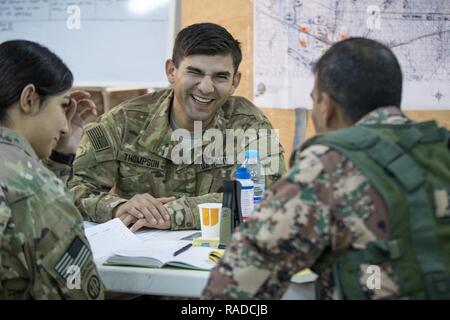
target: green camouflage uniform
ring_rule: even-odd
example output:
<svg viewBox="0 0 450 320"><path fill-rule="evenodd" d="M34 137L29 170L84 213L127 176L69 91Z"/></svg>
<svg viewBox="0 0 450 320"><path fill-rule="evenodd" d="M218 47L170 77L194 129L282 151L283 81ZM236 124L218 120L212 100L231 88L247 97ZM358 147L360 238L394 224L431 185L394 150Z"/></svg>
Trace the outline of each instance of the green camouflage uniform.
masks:
<svg viewBox="0 0 450 320"><path fill-rule="evenodd" d="M0 126L0 299L101 299L104 295L104 289L95 266L89 244L84 234L81 216L72 201L72 197L60 180L42 164L29 144L18 132ZM79 283L75 278L77 268L80 273Z"/></svg>
<svg viewBox="0 0 450 320"><path fill-rule="evenodd" d="M300 270L314 267L320 258L330 254L352 250L362 250L375 241L388 239L390 226L388 209L381 195L369 182L353 163L331 148L321 145L312 145L292 156L292 167L289 172L272 186L261 205L244 225L233 235L233 239L221 261L212 272L208 284L202 293L204 298L278 299L282 296L289 284L291 277ZM361 264L359 277L367 298L374 299L398 298L400 283L398 278L394 275L392 261L385 261L379 267L381 289L369 290L364 284L368 283L368 265ZM389 107L377 109L360 120L357 124L377 124L400 125L411 122L398 108ZM334 281L332 267L327 267L320 272L318 299L334 299L339 297ZM436 208L447 206L447 212L450 212L450 199L448 195Z"/></svg>
<svg viewBox="0 0 450 320"><path fill-rule="evenodd" d="M172 151L179 142L170 140L173 132L169 120L169 113L173 98L173 89L165 89L125 102L101 117L98 122L87 126L74 163L74 174L69 184L75 196L75 202L86 219L97 222L103 222L111 219L114 208L137 194L148 193L156 198L160 197L175 196L177 200L165 205L171 217L171 228L175 230L199 228L198 204L208 202L222 202L221 190L224 180L229 179L239 165L222 163L209 164L194 162L183 164L177 164L172 161ZM224 133L229 129L254 130L264 129L271 130L272 126L262 112L247 100L240 97L230 97L217 113L212 123L206 129L216 129ZM258 138L260 145L268 145L266 152L268 156L261 161L268 166L273 160L279 164L271 173L267 166L266 185L268 186L285 172L283 151L275 132L265 138ZM278 148L272 148L265 140L275 141ZM236 146L233 150L237 153L244 152ZM211 142L203 141L203 150Z"/></svg>

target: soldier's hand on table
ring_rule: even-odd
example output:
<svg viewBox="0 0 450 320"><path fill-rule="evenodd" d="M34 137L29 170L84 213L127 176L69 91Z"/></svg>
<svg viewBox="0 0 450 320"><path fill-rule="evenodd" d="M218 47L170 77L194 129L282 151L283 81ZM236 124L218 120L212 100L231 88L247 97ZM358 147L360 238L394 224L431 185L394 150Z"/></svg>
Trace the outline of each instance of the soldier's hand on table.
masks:
<svg viewBox="0 0 450 320"><path fill-rule="evenodd" d="M165 221L161 224L161 223L156 224L151 222L149 223L147 219L145 218L138 219L131 227L130 229L133 233L134 232L142 228L143 227L161 229L169 229L171 226L171 222L170 217L169 215L169 219ZM165 197L155 199L160 201L164 204L176 200L176 198L174 197Z"/></svg>
<svg viewBox="0 0 450 320"><path fill-rule="evenodd" d="M166 221L161 225L162 224L156 224L150 223L144 218L140 219L138 219L130 228L130 229L132 232L136 232L137 231L143 227L159 229L169 229L171 226L171 222L170 220Z"/></svg>
<svg viewBox="0 0 450 320"><path fill-rule="evenodd" d="M128 212L122 212L118 214L114 214L114 217L118 218L126 225L124 226L129 226L130 224L134 224L138 219L139 218L135 218L133 215L126 213Z"/></svg>
<svg viewBox="0 0 450 320"><path fill-rule="evenodd" d="M66 116L69 126L69 132L60 138L55 148L56 151L66 154L71 154L75 153L81 139L83 132L83 127L89 118L97 115L96 106L92 100L90 94L85 91L77 90L70 93L70 103L66 112Z"/></svg>
<svg viewBox="0 0 450 320"><path fill-rule="evenodd" d="M159 228L168 224L170 225L170 217L167 210L164 206L164 204L177 199L174 197L169 197L155 198L147 193L145 194L138 194L132 197L131 199L117 207L114 212L114 216L122 220L125 225L128 225L136 222L140 219L144 220L153 227L157 227Z"/></svg>

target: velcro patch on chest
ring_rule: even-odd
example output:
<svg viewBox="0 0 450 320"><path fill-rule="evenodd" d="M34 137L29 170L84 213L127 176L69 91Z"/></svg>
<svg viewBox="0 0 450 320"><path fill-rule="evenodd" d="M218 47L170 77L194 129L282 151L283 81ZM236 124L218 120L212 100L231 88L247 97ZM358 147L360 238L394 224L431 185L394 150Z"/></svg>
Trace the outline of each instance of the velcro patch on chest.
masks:
<svg viewBox="0 0 450 320"><path fill-rule="evenodd" d="M154 169L163 169L164 167L164 163L165 162L160 159L154 159L146 157L145 157L135 154L123 152L119 152L118 159L120 161L128 163L146 167Z"/></svg>
<svg viewBox="0 0 450 320"><path fill-rule="evenodd" d="M217 161L206 163L208 162L204 162L200 164L196 164L195 167L197 173L216 169L220 169L230 167L234 166L232 165L234 164L225 163L227 162L223 159L222 159L215 160Z"/></svg>
<svg viewBox="0 0 450 320"><path fill-rule="evenodd" d="M90 257L90 250L78 236L76 236L68 248L57 262L54 269L63 279L67 280L69 276L73 273L74 268L79 268L80 271Z"/></svg>
<svg viewBox="0 0 450 320"><path fill-rule="evenodd" d="M110 148L111 146L104 128L101 125L90 128L86 132L92 144L95 151L101 151Z"/></svg>

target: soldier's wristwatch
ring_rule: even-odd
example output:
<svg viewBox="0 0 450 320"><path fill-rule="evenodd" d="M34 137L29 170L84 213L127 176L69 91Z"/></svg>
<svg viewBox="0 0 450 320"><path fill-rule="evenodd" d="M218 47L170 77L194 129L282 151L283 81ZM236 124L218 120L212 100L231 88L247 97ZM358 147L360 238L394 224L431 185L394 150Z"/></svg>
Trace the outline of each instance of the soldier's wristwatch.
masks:
<svg viewBox="0 0 450 320"><path fill-rule="evenodd" d="M55 150L53 150L49 158L54 161L60 163L66 164L71 166L72 165L75 158L75 154L67 154L61 153Z"/></svg>

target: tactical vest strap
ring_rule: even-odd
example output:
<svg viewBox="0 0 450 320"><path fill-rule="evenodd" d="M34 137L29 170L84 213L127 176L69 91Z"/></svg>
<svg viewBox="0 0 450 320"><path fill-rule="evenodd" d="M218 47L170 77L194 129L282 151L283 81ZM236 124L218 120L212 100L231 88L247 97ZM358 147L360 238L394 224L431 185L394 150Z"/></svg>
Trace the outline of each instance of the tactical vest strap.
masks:
<svg viewBox="0 0 450 320"><path fill-rule="evenodd" d="M412 242L417 259L424 274L425 278L424 280L429 298L436 299L447 297L450 293L450 277L443 263L436 250L438 243L434 231L432 218L431 217L432 209L429 204L425 188L421 188L413 192L406 195L408 202Z"/></svg>
<svg viewBox="0 0 450 320"><path fill-rule="evenodd" d="M447 130L447 144L449 151L450 149L450 130Z"/></svg>
<svg viewBox="0 0 450 320"><path fill-rule="evenodd" d="M398 143L398 144L402 149L406 151L409 150L420 141L424 136L422 132L415 126L412 126L411 128L407 130L407 132L403 134Z"/></svg>
<svg viewBox="0 0 450 320"><path fill-rule="evenodd" d="M446 140L447 133L445 128L438 128L434 122L434 126L429 126L421 128L422 134L423 132L423 137L420 142L427 143L433 143Z"/></svg>
<svg viewBox="0 0 450 320"><path fill-rule="evenodd" d="M412 242L417 259L425 277L425 283L428 295L433 299L442 297L450 292L450 277L443 263L436 250L438 242L434 232L432 216L433 211L428 200L427 193L424 187L425 178L421 169L412 158L399 147L376 133L371 129L358 126L358 130L365 130L368 135L372 134L378 136L378 141L373 147L368 150L368 155L379 164L394 176L404 190L406 195L408 209L409 213ZM419 130L409 129L405 135L399 140L407 147L416 143L423 137Z"/></svg>
<svg viewBox="0 0 450 320"><path fill-rule="evenodd" d="M407 192L411 192L421 186L425 180L421 169L417 165L413 159L409 156L398 146L389 142L389 141L383 139L379 139L377 143L369 149L367 150L367 154L382 167L390 173L391 173Z"/></svg>

